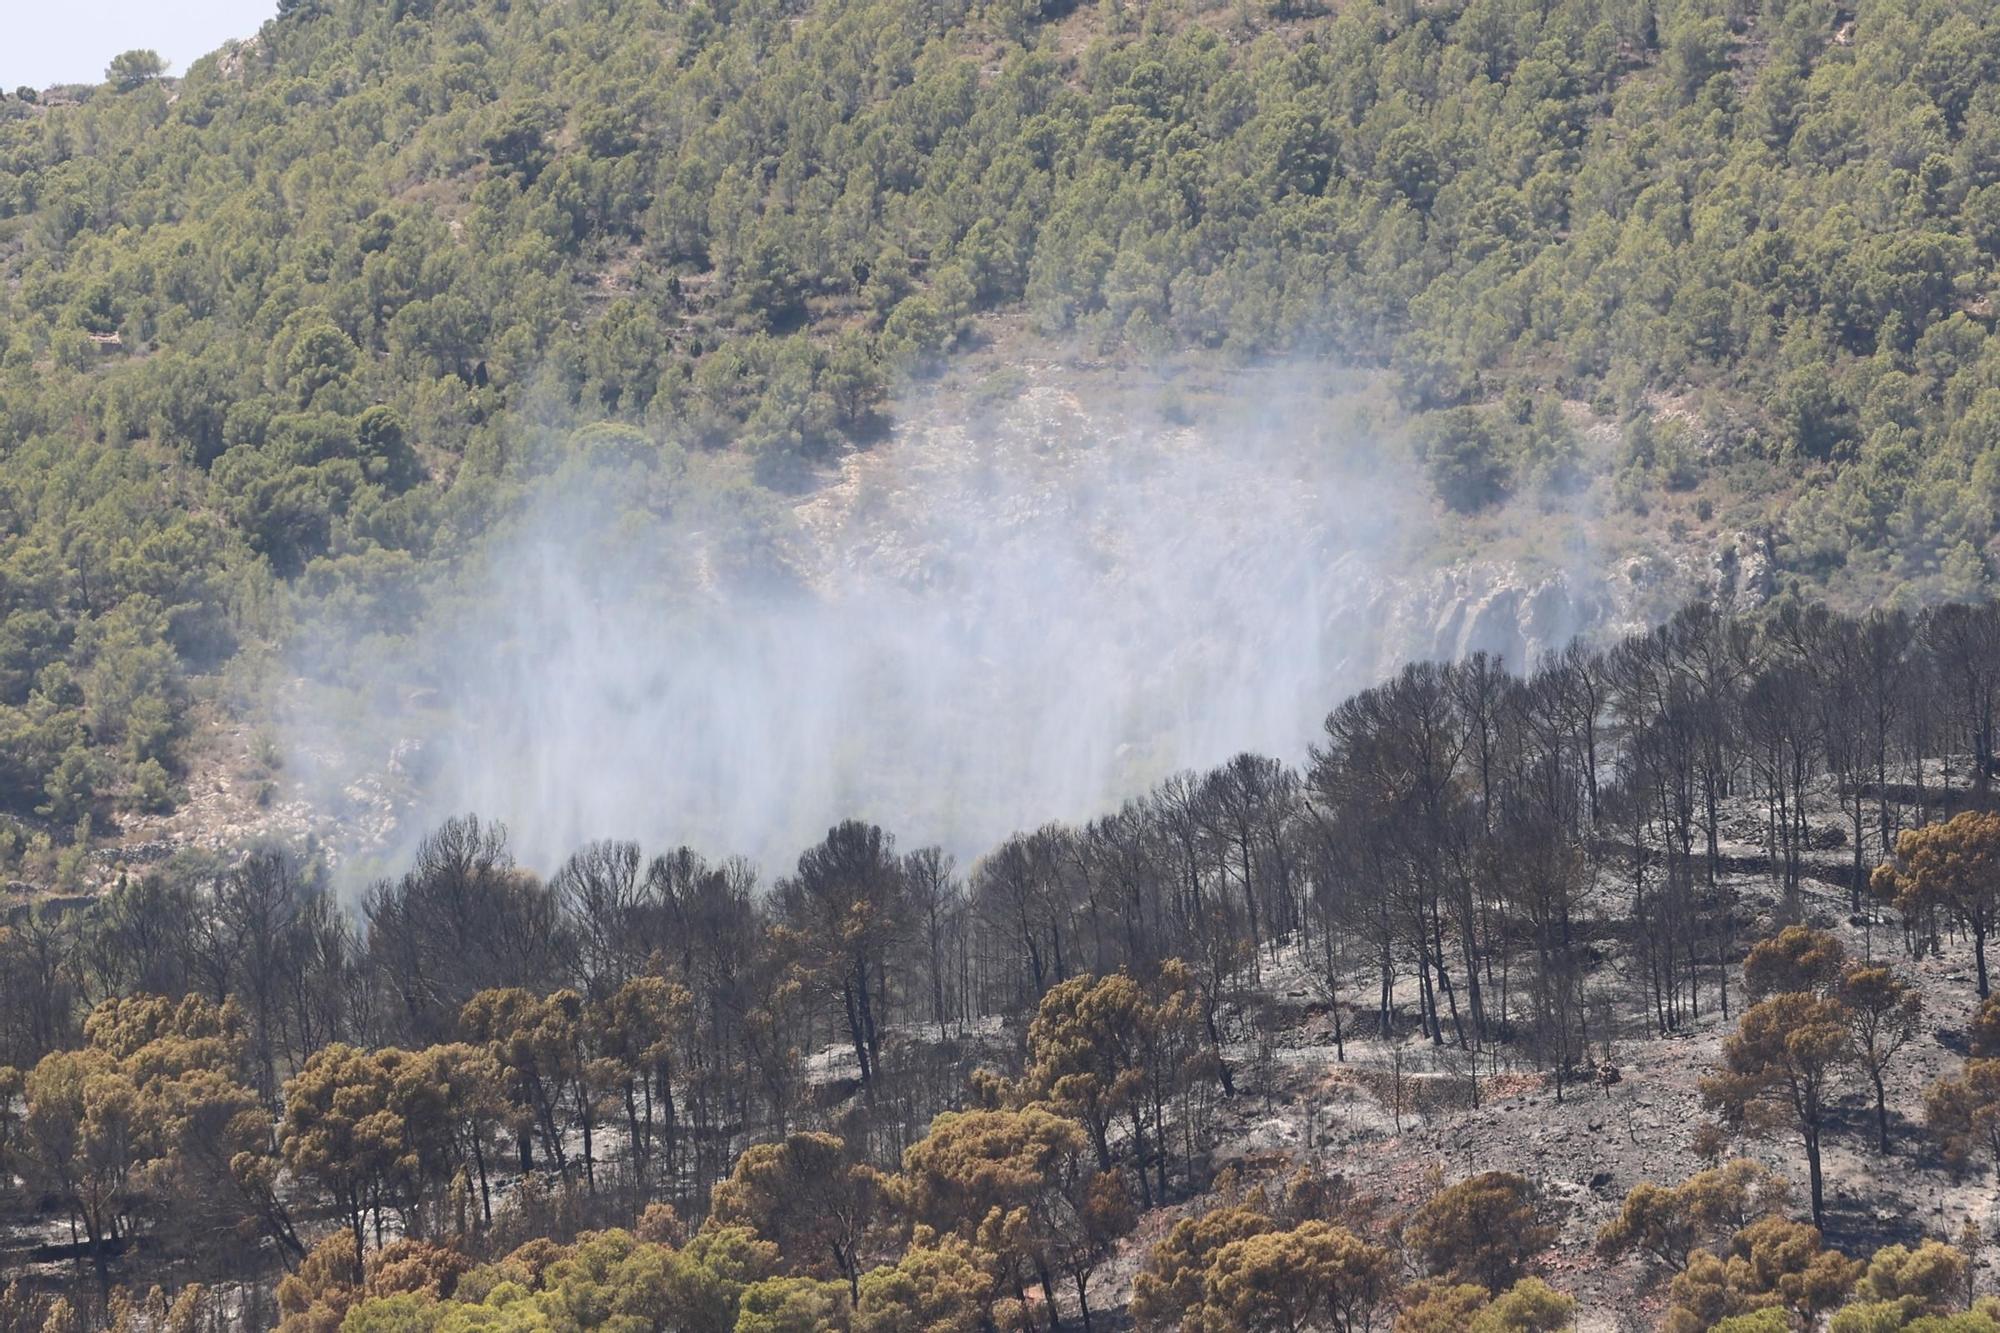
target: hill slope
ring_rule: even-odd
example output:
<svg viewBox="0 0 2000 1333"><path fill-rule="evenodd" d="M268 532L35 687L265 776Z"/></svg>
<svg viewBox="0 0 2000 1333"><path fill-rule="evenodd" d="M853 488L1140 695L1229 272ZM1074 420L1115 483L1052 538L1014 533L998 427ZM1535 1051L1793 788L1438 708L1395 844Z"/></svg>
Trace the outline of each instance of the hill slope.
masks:
<svg viewBox="0 0 2000 1333"><path fill-rule="evenodd" d="M1065 7L927 0L714 3L296 0L252 41L197 63L183 79L0 101L0 754L0 808L45 827L172 803L208 675L328 613L394 640L487 532L577 466L677 476L692 452L692 483L638 486L640 515L699 503L774 513L738 474L787 492L880 431L894 392L1004 322L1044 348L1165 363L1295 356L1368 368L1397 402L1379 430L1422 459L1443 506L1476 511L1509 494L1550 506L1588 488L1624 522L1678 494L1744 525L1775 524L1780 562L1798 578L1851 599L1967 592L1984 582L2000 469L1988 284L2000 233L2000 18L1979 4L1522 3ZM1577 405L1622 426L1608 449L1584 448Z"/></svg>

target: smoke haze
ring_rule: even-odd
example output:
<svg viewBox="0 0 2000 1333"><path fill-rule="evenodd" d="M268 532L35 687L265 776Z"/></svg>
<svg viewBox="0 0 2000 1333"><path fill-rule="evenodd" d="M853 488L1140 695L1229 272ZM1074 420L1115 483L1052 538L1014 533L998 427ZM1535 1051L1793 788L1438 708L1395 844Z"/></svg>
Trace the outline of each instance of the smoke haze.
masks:
<svg viewBox="0 0 2000 1333"><path fill-rule="evenodd" d="M657 483L649 476L558 480L517 529L491 546L470 592L425 640L403 692L424 701L396 724L417 742L399 838L464 810L506 821L521 859L543 871L592 837L634 838L653 851L686 842L712 854L743 853L780 872L833 822L851 815L883 823L908 847L933 842L971 858L1016 829L1096 814L1180 768L1214 764L1245 748L1299 758L1331 703L1384 668L1368 606L1385 565L1408 547L1407 481L1317 404L1267 403L1195 426L1093 419L1055 390L1030 390L976 426L920 411L879 449L850 458L838 480L776 517L728 505L679 503L665 519L637 513L615 490Z"/></svg>

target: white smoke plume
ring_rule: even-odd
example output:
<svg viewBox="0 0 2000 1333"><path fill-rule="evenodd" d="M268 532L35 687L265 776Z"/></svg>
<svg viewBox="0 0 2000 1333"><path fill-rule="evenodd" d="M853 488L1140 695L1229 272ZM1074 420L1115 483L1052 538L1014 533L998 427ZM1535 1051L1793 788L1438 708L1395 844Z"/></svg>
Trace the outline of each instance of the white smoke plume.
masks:
<svg viewBox="0 0 2000 1333"><path fill-rule="evenodd" d="M522 861L544 871L592 837L635 838L651 851L686 842L712 854L744 853L777 872L841 817L874 819L909 846L935 842L971 858L1014 830L1097 814L1177 769L1215 764L1246 748L1298 759L1332 703L1385 668L1375 601L1379 578L1408 556L1419 488L1320 398L1272 396L1194 425L1096 419L1053 390L1032 390L976 425L918 409L895 435L764 530L743 531L728 505L679 506L667 519L638 518L598 483L557 484L516 531L490 548L470 594L424 634L406 682L377 682L377 696L421 699L392 726L421 743L398 831L410 837L449 813L471 811L506 822ZM732 574L768 554L779 577Z"/></svg>

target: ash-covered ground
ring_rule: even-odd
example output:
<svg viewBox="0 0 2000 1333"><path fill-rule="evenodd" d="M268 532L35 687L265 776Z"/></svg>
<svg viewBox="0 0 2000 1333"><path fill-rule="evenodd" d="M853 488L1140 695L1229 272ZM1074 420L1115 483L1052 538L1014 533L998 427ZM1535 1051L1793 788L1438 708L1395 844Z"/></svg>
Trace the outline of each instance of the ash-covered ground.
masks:
<svg viewBox="0 0 2000 1333"><path fill-rule="evenodd" d="M1617 1069L1615 1083L1570 1082L1558 1101L1553 1080L1504 1047L1474 1061L1452 1045L1435 1046L1416 1027L1414 983L1397 1000L1406 1006L1407 1032L1391 1043L1375 1035L1370 977L1360 977L1362 1010L1344 1010L1345 1061L1337 1057L1333 1023L1314 964L1293 947L1279 953L1238 1007L1233 1059L1241 1095L1216 1106L1216 1159L1225 1187L1276 1183L1307 1162L1343 1178L1353 1197L1384 1222L1417 1206L1441 1185L1490 1169L1518 1172L1536 1184L1559 1237L1534 1268L1549 1283L1578 1297L1577 1328L1600 1331L1653 1329L1666 1310L1666 1274L1637 1257L1608 1262L1593 1251L1596 1235L1640 1181L1674 1185L1712 1164L1696 1151L1696 1130L1716 1120L1697 1092L1743 1007L1740 968L1731 966L1731 1016L1725 1020L1709 988L1700 1017L1665 1035L1628 1017L1646 1012L1630 952L1608 948L1589 984L1623 1020L1609 1036L1593 1032L1591 1056ZM1738 900L1743 947L1795 920L1836 933L1852 957L1890 962L1923 992L1920 1036L1903 1050L1886 1079L1892 1148L1878 1153L1871 1088L1858 1070L1844 1081L1824 1141L1828 1246L1863 1257L1886 1244L1957 1238L1969 1218L1991 1237L1998 1204L1989 1168L1960 1179L1948 1170L1923 1123L1923 1093L1965 1059L1965 1027L1978 1005L1970 940L1946 936L1940 956L1909 957L1892 911L1849 911L1852 848L1814 852L1803 887L1789 904L1772 874L1738 868L1723 883ZM1213 1192L1147 1217L1102 1278L1105 1299L1123 1301L1145 1253L1180 1217L1216 1205ZM1808 1217L1804 1156L1795 1133L1731 1139L1725 1155L1751 1157L1784 1173L1795 1184L1791 1215ZM1600 923L1616 922L1629 889L1613 867L1600 880L1593 909ZM1990 1250L1979 1258L1974 1280L1980 1294L2000 1292L2000 1266ZM1756 865L1766 853L1755 841L1729 840L1721 849L1734 866ZM1830 802L1815 823L1831 829L1839 815ZM1744 817L1733 828L1754 838L1754 822Z"/></svg>

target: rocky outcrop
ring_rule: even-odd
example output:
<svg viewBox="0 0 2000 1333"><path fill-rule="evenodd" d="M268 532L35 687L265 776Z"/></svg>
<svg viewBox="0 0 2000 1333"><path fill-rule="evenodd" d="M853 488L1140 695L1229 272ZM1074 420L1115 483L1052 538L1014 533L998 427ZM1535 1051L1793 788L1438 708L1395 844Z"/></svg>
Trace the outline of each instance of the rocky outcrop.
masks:
<svg viewBox="0 0 2000 1333"><path fill-rule="evenodd" d="M969 530L979 534L970 551L1031 531L1051 515L1096 520L1107 477L1114 493L1214 545L1217 538L1246 543L1210 555L1274 565L1264 541L1283 528L1323 559L1325 577L1311 582L1331 674L1346 682L1385 675L1409 659L1457 660L1484 651L1519 667L1580 637L1598 639L1643 631L1697 598L1709 597L1733 611L1753 610L1771 595L1774 559L1768 534L1731 532L1648 547L1604 542L1607 520L1584 511L1523 519L1546 529L1524 548L1562 546L1571 553L1561 568L1535 557L1472 557L1432 566L1403 553L1423 548L1432 518L1419 481L1357 442L1301 444L1324 427L1268 407L1246 435L1224 410L1212 421L1145 422L1097 408L1056 366L1029 367L1015 395L992 403L976 426L937 407L903 413L893 440L870 455L858 455L797 512L805 531L849 569L858 561L879 572L928 567ZM1139 563L1129 534L1102 551L1112 578L1121 560ZM943 531L926 517L955 514Z"/></svg>
<svg viewBox="0 0 2000 1333"><path fill-rule="evenodd" d="M1481 651L1518 667L1562 647L1575 637L1622 631L1628 623L1621 611L1619 594L1602 579L1577 579L1565 572L1537 574L1508 563L1475 561L1384 582L1379 595L1381 669L1386 672L1402 661L1417 659L1459 660Z"/></svg>
<svg viewBox="0 0 2000 1333"><path fill-rule="evenodd" d="M1546 570L1525 562L1472 560L1380 580L1372 604L1380 647L1377 673L1385 674L1407 659L1461 660L1476 652L1491 654L1518 668L1579 638L1601 640L1645 631L1693 600L1708 598L1733 613L1753 610L1771 597L1773 558L1768 535L1742 532L1726 534L1705 554L1696 549L1631 558L1598 570Z"/></svg>

